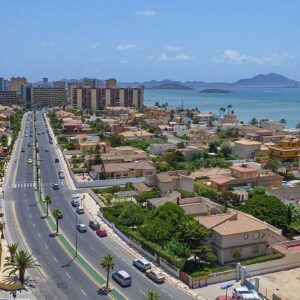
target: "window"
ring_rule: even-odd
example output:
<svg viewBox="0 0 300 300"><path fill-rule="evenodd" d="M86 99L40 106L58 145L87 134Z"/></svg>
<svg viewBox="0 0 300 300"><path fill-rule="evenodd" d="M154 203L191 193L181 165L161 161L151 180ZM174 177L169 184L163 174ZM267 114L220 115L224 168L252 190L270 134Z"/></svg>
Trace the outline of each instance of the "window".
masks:
<svg viewBox="0 0 300 300"><path fill-rule="evenodd" d="M244 239L247 240L248 238L248 233L244 234Z"/></svg>
<svg viewBox="0 0 300 300"><path fill-rule="evenodd" d="M260 235L259 231L258 233L254 233L253 235L253 239L259 239Z"/></svg>
<svg viewBox="0 0 300 300"><path fill-rule="evenodd" d="M252 251L251 249L252 254L256 254L259 253L259 246L257 245L253 246L252 247Z"/></svg>

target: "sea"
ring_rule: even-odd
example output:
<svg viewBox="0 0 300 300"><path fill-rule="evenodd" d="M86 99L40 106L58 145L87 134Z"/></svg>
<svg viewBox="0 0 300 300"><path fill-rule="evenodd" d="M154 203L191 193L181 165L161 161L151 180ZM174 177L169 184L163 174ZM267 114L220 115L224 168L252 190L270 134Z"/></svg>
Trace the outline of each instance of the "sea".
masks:
<svg viewBox="0 0 300 300"><path fill-rule="evenodd" d="M230 89L231 93L201 93L200 90L158 90L146 89L144 95L145 105L149 106L154 105L157 101L161 104L167 102L170 108L182 107L186 109L191 109L197 107L202 112L211 112L218 115L220 107L227 108L228 105L232 105L232 110L238 115L239 119L245 122L250 121L254 116L257 120L268 119L278 121L285 119L287 123L285 127L294 128L300 121L300 88L240 88L238 89Z"/></svg>

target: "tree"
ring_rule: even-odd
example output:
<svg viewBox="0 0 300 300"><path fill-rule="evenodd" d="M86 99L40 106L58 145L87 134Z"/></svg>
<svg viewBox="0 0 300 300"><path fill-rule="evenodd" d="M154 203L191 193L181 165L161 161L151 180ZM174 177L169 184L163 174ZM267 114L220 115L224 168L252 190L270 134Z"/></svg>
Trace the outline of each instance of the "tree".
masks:
<svg viewBox="0 0 300 300"><path fill-rule="evenodd" d="M46 205L47 211L46 216L50 215L49 214L49 205L53 204L52 203L52 200L50 196L46 195L44 200Z"/></svg>
<svg viewBox="0 0 300 300"><path fill-rule="evenodd" d="M10 261L14 263L15 262L16 252L17 252L18 244L17 243L13 243L9 245L8 246L8 250L10 254Z"/></svg>
<svg viewBox="0 0 300 300"><path fill-rule="evenodd" d="M101 267L106 270L107 274L106 285L106 290L108 289L109 285L109 280L110 270L113 270L114 266L114 262L113 259L114 259L112 255L109 254L104 256L100 264Z"/></svg>
<svg viewBox="0 0 300 300"><path fill-rule="evenodd" d="M125 206L118 218L120 223L123 225L131 227L139 226L143 224L144 220L144 216L145 214L144 210L141 206L131 203Z"/></svg>
<svg viewBox="0 0 300 300"><path fill-rule="evenodd" d="M230 114L230 110L232 107L232 105L230 103L227 107L228 112L228 116Z"/></svg>
<svg viewBox="0 0 300 300"><path fill-rule="evenodd" d="M219 112L220 110L220 117L221 117L223 113L223 117L226 110L224 107L220 107Z"/></svg>
<svg viewBox="0 0 300 300"><path fill-rule="evenodd" d="M285 120L284 118L280 120L280 122L285 128L285 126L287 123L286 118Z"/></svg>
<svg viewBox="0 0 300 300"><path fill-rule="evenodd" d="M236 260L237 260L241 259L242 255L242 250L239 248L235 248L231 251L232 257Z"/></svg>
<svg viewBox="0 0 300 300"><path fill-rule="evenodd" d="M58 208L57 208L53 210L53 215L56 221L56 236L59 232L59 226L58 222L60 221L58 221L62 214L61 210Z"/></svg>
<svg viewBox="0 0 300 300"><path fill-rule="evenodd" d="M166 247L169 251L170 252L176 256L184 259L188 259L191 255L191 249L185 244L181 242L174 238L173 237L166 245Z"/></svg>
<svg viewBox="0 0 300 300"><path fill-rule="evenodd" d="M209 153L216 153L218 152L219 142L211 142L209 145Z"/></svg>
<svg viewBox="0 0 300 300"><path fill-rule="evenodd" d="M146 299L149 300L159 300L160 294L156 291L152 289L147 289L146 294Z"/></svg>
<svg viewBox="0 0 300 300"><path fill-rule="evenodd" d="M123 146L125 141L125 138L121 135L116 134L112 135L109 139L110 142L112 147L116 147Z"/></svg>
<svg viewBox="0 0 300 300"><path fill-rule="evenodd" d="M204 184L200 181L196 181L194 187L194 191L200 196L208 198L212 200L216 200L218 196L218 194L217 190L211 187Z"/></svg>
<svg viewBox="0 0 300 300"><path fill-rule="evenodd" d="M256 118L252 118L250 121L250 124L253 126L257 126L258 124L258 122Z"/></svg>
<svg viewBox="0 0 300 300"><path fill-rule="evenodd" d="M281 165L280 161L276 158L272 158L274 159L270 159L265 165L266 167L274 172L277 172L278 169Z"/></svg>
<svg viewBox="0 0 300 300"><path fill-rule="evenodd" d="M210 116L207 123L208 126L211 127L213 126L214 117L212 116ZM199 121L198 122L199 124Z"/></svg>
<svg viewBox="0 0 300 300"><path fill-rule="evenodd" d="M250 198L256 195L264 195L266 192L266 188L262 186L257 186L253 188L249 191L249 194Z"/></svg>
<svg viewBox="0 0 300 300"><path fill-rule="evenodd" d="M203 246L202 246L193 251L194 257L195 262L197 259L197 258L202 261L204 261L207 263L212 263L218 260L217 259L216 255L213 253L212 249L205 245Z"/></svg>
<svg viewBox="0 0 300 300"><path fill-rule="evenodd" d="M288 213L287 206L278 198L273 196L263 195L255 195L250 199L242 206L239 207L240 210L246 213L248 213L259 219L268 223L278 228L282 229L287 228L288 222Z"/></svg>
<svg viewBox="0 0 300 300"><path fill-rule="evenodd" d="M4 239L4 235L5 223L4 222L0 222L0 227L1 235L1 239Z"/></svg>
<svg viewBox="0 0 300 300"><path fill-rule="evenodd" d="M9 276L13 275L14 274L19 273L19 279L22 285L23 284L25 283L25 273L27 269L36 268L36 269L40 268L40 266L32 256L32 255L27 252L23 250L20 250L20 251L16 253L14 262L10 261L5 263L4 266L5 267L4 272L9 272Z"/></svg>
<svg viewBox="0 0 300 300"><path fill-rule="evenodd" d="M226 158L228 159L232 157L233 155L233 148L228 144L222 144L220 151L223 155L225 159Z"/></svg>

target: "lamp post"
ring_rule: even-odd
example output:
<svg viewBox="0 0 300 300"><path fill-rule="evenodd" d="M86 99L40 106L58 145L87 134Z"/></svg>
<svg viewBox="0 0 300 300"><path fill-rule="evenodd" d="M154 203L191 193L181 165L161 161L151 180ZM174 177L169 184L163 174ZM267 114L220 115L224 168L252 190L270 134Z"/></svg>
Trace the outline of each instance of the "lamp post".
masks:
<svg viewBox="0 0 300 300"><path fill-rule="evenodd" d="M78 232L77 227L77 213L75 209L75 217L76 215L75 220L75 229L76 233L75 238L75 258L77 257L78 251L78 241L77 234L78 234L77 230Z"/></svg>

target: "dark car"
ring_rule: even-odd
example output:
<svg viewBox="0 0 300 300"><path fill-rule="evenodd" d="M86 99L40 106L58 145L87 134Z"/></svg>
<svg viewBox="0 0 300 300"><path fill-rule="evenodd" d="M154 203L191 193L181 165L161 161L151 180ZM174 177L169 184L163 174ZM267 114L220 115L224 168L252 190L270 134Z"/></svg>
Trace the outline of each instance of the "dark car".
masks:
<svg viewBox="0 0 300 300"><path fill-rule="evenodd" d="M48 141L50 142L48 143L53 144L53 141L51 140Z"/></svg>
<svg viewBox="0 0 300 300"><path fill-rule="evenodd" d="M96 221L94 220L89 222L89 227L94 230L96 230L100 228L100 224Z"/></svg>
<svg viewBox="0 0 300 300"><path fill-rule="evenodd" d="M53 184L53 190L59 190L59 185L57 184Z"/></svg>
<svg viewBox="0 0 300 300"><path fill-rule="evenodd" d="M55 163L59 163L59 159L57 158L55 158Z"/></svg>
<svg viewBox="0 0 300 300"><path fill-rule="evenodd" d="M22 147L21 152L25 152L25 149L23 148Z"/></svg>
<svg viewBox="0 0 300 300"><path fill-rule="evenodd" d="M96 230L96 234L100 237L106 237L107 236L107 232L104 227L101 227Z"/></svg>
<svg viewBox="0 0 300 300"><path fill-rule="evenodd" d="M71 202L72 206L75 207L79 207L80 205L80 201L77 199L73 199Z"/></svg>
<svg viewBox="0 0 300 300"><path fill-rule="evenodd" d="M28 143L28 147L31 147L31 145L32 144Z"/></svg>

